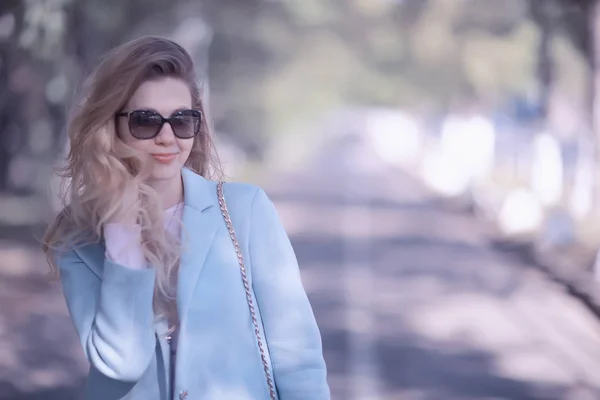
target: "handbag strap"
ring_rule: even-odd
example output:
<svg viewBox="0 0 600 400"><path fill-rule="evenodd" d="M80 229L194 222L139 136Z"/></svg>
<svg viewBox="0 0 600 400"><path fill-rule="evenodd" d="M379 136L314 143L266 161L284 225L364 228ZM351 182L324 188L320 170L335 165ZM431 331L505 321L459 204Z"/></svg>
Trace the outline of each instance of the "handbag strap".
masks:
<svg viewBox="0 0 600 400"><path fill-rule="evenodd" d="M247 301L250 312L256 338L260 352L262 362L267 384L269 389L270 400L276 400L275 390L269 369L263 343L258 325L253 299L252 299L250 286L248 282L244 260L240 248L233 226L226 204L223 192L223 182L217 182L217 191L219 206L228 230L230 237L235 249L243 283L246 294Z"/></svg>

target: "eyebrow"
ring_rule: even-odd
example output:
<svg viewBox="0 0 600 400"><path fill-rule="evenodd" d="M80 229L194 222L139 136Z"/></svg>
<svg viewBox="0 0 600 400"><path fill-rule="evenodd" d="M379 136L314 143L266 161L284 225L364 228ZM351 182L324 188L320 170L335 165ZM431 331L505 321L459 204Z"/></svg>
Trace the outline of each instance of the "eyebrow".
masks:
<svg viewBox="0 0 600 400"><path fill-rule="evenodd" d="M158 110L152 107L133 107L128 111L142 110L155 112L161 115L163 114L158 111ZM172 115L180 111L192 109L191 107L187 106L180 106L171 111L169 115Z"/></svg>

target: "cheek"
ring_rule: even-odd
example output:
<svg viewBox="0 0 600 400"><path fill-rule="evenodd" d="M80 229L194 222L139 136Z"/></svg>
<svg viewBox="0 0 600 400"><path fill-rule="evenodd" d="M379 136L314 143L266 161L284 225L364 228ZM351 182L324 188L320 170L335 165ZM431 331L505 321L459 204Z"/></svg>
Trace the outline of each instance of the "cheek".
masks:
<svg viewBox="0 0 600 400"><path fill-rule="evenodd" d="M181 151L182 157L184 161L188 158L190 153L193 146L193 142L195 142L191 139L187 139L189 140L179 140L179 147Z"/></svg>
<svg viewBox="0 0 600 400"><path fill-rule="evenodd" d="M149 153L152 147L152 144L150 140L139 140L129 136L125 142L126 142L126 144L135 149L146 153Z"/></svg>

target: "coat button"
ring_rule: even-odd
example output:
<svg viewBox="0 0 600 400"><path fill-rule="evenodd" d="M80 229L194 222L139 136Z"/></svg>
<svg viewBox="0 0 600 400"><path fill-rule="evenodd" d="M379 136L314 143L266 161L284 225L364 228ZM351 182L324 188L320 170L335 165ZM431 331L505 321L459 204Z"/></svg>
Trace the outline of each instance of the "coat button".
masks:
<svg viewBox="0 0 600 400"><path fill-rule="evenodd" d="M179 399L182 400L186 400L188 396L188 392L185 390L184 390L179 393Z"/></svg>

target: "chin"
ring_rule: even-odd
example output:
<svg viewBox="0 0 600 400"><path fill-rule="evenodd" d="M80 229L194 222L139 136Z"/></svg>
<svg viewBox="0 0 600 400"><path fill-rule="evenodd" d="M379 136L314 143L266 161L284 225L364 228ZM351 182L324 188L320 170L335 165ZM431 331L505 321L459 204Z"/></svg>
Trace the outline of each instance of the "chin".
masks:
<svg viewBox="0 0 600 400"><path fill-rule="evenodd" d="M151 175L150 179L155 180L169 180L180 176L181 170L181 166L175 163L170 164L158 164L154 165Z"/></svg>

